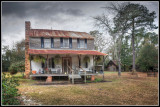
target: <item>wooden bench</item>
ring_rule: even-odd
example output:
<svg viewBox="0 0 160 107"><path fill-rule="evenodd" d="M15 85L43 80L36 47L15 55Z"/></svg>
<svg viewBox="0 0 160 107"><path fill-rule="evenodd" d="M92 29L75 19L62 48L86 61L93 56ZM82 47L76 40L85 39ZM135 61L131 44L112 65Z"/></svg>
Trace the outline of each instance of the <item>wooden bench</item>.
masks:
<svg viewBox="0 0 160 107"><path fill-rule="evenodd" d="M148 72L147 75L149 77L157 77L157 73L155 72Z"/></svg>

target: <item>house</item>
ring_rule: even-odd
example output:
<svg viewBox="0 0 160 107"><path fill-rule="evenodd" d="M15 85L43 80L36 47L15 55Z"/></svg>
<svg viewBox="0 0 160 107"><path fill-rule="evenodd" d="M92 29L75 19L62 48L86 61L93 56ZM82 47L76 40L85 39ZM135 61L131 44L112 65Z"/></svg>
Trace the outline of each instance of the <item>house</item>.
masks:
<svg viewBox="0 0 160 107"><path fill-rule="evenodd" d="M94 59L98 56L104 56L108 55L94 50L94 40L93 36L89 35L88 33L82 32L69 31L59 30L39 29L31 29L31 24L28 20L25 23L25 70L26 78L29 78L30 76L34 77L41 76L45 76L47 77L47 81L51 81L54 77L55 76L64 76L73 77L72 73L78 77L79 77L83 76L85 71L86 71L86 75L91 75L94 79L94 75L97 75L99 71L95 71L94 66ZM103 67L101 71L103 71L104 67Z"/></svg>
<svg viewBox="0 0 160 107"><path fill-rule="evenodd" d="M110 60L107 65L106 67L107 71L118 71L118 65L117 61L113 60Z"/></svg>

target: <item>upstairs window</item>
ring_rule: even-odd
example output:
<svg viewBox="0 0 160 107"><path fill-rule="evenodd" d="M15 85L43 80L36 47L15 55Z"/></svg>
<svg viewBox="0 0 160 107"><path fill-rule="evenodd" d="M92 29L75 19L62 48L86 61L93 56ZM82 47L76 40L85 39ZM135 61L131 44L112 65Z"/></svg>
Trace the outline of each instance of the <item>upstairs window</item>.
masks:
<svg viewBox="0 0 160 107"><path fill-rule="evenodd" d="M72 48L72 38L60 38L61 49L62 48Z"/></svg>
<svg viewBox="0 0 160 107"><path fill-rule="evenodd" d="M51 48L51 39L49 38L45 38L44 41L44 48Z"/></svg>
<svg viewBox="0 0 160 107"><path fill-rule="evenodd" d="M85 48L85 41L82 39L80 39L79 44L80 47L78 48Z"/></svg>
<svg viewBox="0 0 160 107"><path fill-rule="evenodd" d="M63 38L63 48L69 48L69 39L67 38Z"/></svg>
<svg viewBox="0 0 160 107"><path fill-rule="evenodd" d="M77 39L78 48L86 48L87 50L87 39Z"/></svg>

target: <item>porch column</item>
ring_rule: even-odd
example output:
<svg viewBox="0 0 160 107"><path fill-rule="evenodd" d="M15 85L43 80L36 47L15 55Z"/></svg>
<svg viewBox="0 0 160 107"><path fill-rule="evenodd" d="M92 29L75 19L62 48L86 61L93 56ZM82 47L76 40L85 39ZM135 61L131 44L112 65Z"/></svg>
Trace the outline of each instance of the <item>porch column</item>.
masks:
<svg viewBox="0 0 160 107"><path fill-rule="evenodd" d="M49 73L48 66L48 53L47 56L47 62L46 69L47 73Z"/></svg>
<svg viewBox="0 0 160 107"><path fill-rule="evenodd" d="M81 55L78 55L79 65L78 64L79 72L80 72L81 60Z"/></svg>
<svg viewBox="0 0 160 107"><path fill-rule="evenodd" d="M95 72L95 68L94 59L95 56L93 54L93 74Z"/></svg>
<svg viewBox="0 0 160 107"><path fill-rule="evenodd" d="M105 62L104 57L103 55L103 68L102 66L103 74L103 81L104 79L104 60Z"/></svg>

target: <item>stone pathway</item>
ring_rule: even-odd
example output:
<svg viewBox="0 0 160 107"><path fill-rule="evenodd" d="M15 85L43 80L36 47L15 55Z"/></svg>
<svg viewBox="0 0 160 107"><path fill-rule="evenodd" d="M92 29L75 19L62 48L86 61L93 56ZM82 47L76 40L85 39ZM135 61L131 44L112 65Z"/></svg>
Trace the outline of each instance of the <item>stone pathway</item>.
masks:
<svg viewBox="0 0 160 107"><path fill-rule="evenodd" d="M31 98L27 98L26 96L22 95L21 94L21 98L23 105L42 105L42 104L37 102Z"/></svg>

